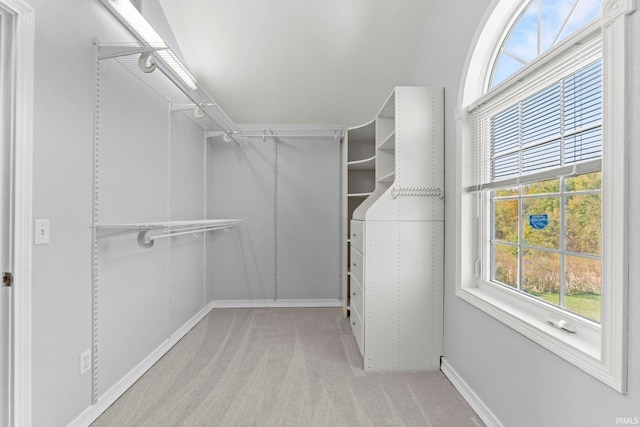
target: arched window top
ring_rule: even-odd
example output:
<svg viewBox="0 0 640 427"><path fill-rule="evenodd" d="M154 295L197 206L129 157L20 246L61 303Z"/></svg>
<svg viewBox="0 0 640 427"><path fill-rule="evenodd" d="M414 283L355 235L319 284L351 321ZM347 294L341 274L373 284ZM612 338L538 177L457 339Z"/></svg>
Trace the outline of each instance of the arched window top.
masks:
<svg viewBox="0 0 640 427"><path fill-rule="evenodd" d="M531 0L526 4L521 13L509 30L504 40L493 65L488 89L495 87L543 54L560 43L569 36L584 27L600 14L602 0Z"/></svg>

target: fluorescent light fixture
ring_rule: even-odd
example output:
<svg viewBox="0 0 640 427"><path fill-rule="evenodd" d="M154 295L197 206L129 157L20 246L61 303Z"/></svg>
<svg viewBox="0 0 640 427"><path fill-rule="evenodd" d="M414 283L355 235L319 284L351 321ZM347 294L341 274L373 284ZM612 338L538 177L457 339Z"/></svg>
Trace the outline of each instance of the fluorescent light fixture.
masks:
<svg viewBox="0 0 640 427"><path fill-rule="evenodd" d="M154 52L169 69L167 71L179 78L186 86L192 90L197 90L197 85L196 80L186 67L172 51L160 36L133 5L129 0L101 0L112 12L129 30L139 41L152 48L159 49Z"/></svg>

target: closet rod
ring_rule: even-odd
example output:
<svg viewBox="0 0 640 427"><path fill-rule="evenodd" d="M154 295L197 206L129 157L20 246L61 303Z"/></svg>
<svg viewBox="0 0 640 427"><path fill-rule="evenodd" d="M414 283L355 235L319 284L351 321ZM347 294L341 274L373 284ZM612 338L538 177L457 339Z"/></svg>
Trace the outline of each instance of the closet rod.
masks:
<svg viewBox="0 0 640 427"><path fill-rule="evenodd" d="M144 48L151 47L162 47L161 52L155 51L142 54L140 58L140 68L145 72L152 72L157 68L189 99L197 106L211 103L215 106L222 120L219 120L211 114L207 113L204 109L200 110L205 114L222 130L226 132L229 136L240 133L239 130L226 114L199 85L190 71L182 61L173 51L142 14L140 10L127 0L100 0L103 4L132 36L136 39L139 45ZM147 59L152 59L150 66L146 67ZM199 96L195 98L191 92L197 92Z"/></svg>
<svg viewBox="0 0 640 427"><path fill-rule="evenodd" d="M277 134L273 135L267 134L266 135L260 134L244 134L244 133L240 136L250 138L293 138L316 139L327 139L332 138L336 140L342 138L342 135L339 134L335 135L328 135L318 134L314 135L302 134Z"/></svg>
<svg viewBox="0 0 640 427"><path fill-rule="evenodd" d="M266 124L258 125L247 125L239 124L240 136L250 138L261 138L265 143L268 138L272 139L279 138L323 139L328 139L341 140L344 136L344 126L338 125L296 125L278 124L270 125ZM219 132L212 131L207 133L207 137L213 137L220 136Z"/></svg>
<svg viewBox="0 0 640 427"><path fill-rule="evenodd" d="M193 102L193 107L209 117L218 127L233 139L233 135L241 134L239 130L232 121L216 102L196 83L197 88L192 91L185 87L160 58L160 57L153 54L155 60L159 62L158 67L163 74L189 99ZM226 123L227 126L223 125L219 119L206 110L213 106ZM199 93L199 97L194 96L192 92Z"/></svg>
<svg viewBox="0 0 640 427"><path fill-rule="evenodd" d="M155 64L160 71L172 85L176 88L192 103L190 107L201 112L205 115L222 131L230 137L243 134L237 126L222 109L196 81L196 89L192 90L184 84L157 52L161 50L169 52L175 56L172 50L168 47L157 48L148 47L141 43L102 43L95 39L94 43L98 50L97 58L101 60L114 58L126 68L154 90L156 90L145 76L150 73L150 71L138 67L140 61L136 61L136 68L140 68L141 73L139 74L118 59L123 57L135 55L151 55ZM214 107L215 114L208 110Z"/></svg>
<svg viewBox="0 0 640 427"><path fill-rule="evenodd" d="M139 244L145 248L149 248L153 246L155 241L161 239L168 238L190 234L194 235L199 233L203 233L208 231L221 230L226 230L238 227L238 224L230 224L226 225L214 226L204 228L196 229L191 229L187 231L175 232L151 236L147 236L147 233L152 230L139 231L137 240Z"/></svg>
<svg viewBox="0 0 640 427"><path fill-rule="evenodd" d="M190 233L212 228L224 228L234 226L243 221L240 219L211 219L209 220L186 220L159 222L137 223L105 224L97 224L93 226L97 231L97 238L100 239L127 234L138 233L152 231L158 231L162 233L174 233L181 232Z"/></svg>

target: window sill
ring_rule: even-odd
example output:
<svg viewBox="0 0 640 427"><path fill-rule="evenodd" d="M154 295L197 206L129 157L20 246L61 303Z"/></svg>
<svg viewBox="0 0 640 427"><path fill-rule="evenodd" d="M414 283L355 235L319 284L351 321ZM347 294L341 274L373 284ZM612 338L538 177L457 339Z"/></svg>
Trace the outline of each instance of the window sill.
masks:
<svg viewBox="0 0 640 427"><path fill-rule="evenodd" d="M614 388L619 389L619 384L610 371L602 355L602 329L600 325L509 289L486 281L479 281L472 287L458 287L456 291L457 296L525 336L540 345ZM572 333L554 326L547 319L565 320L576 326L576 332Z"/></svg>

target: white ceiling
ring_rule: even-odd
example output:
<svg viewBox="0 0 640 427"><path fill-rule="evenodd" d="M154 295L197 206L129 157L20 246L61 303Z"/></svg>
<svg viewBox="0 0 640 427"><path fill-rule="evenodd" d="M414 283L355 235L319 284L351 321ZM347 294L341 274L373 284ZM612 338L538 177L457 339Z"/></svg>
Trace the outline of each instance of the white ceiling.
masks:
<svg viewBox="0 0 640 427"><path fill-rule="evenodd" d="M371 120L394 86L402 84L411 65L424 22L433 0L159 0L167 20L188 66L199 82L236 123L313 124L333 124L362 123Z"/></svg>

